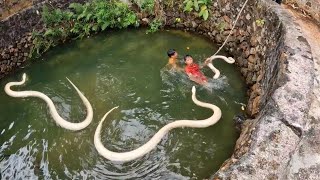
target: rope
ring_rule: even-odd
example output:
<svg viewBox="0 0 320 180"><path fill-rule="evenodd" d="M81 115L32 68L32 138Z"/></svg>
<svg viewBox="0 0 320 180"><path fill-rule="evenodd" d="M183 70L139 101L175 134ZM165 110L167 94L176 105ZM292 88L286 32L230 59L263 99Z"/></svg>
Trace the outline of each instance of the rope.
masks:
<svg viewBox="0 0 320 180"><path fill-rule="evenodd" d="M225 41L224 42L213 56L217 55L225 45L227 42L232 33L232 31L233 31L238 20L242 12L248 1L249 0L246 0L244 4L243 5L243 6L240 11L235 21L234 22L233 26Z"/></svg>

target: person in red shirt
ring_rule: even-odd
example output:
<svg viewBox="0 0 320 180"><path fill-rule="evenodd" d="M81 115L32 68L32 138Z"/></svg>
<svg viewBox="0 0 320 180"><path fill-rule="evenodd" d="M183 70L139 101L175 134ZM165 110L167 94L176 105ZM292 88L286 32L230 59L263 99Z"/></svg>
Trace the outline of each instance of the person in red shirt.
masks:
<svg viewBox="0 0 320 180"><path fill-rule="evenodd" d="M199 65L193 62L193 59L191 55L186 55L184 58L185 64L186 62L185 71L191 80L194 81L199 84L203 85L207 83L208 82L207 77L199 70L209 63L209 61L208 59L205 61L203 66L199 66Z"/></svg>

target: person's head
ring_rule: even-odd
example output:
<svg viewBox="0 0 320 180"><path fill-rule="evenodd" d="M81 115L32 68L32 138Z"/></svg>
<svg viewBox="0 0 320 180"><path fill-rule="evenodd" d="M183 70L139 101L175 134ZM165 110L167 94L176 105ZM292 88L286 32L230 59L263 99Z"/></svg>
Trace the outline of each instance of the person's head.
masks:
<svg viewBox="0 0 320 180"><path fill-rule="evenodd" d="M191 55L185 55L184 58L185 63L188 65L192 64L193 63L193 59Z"/></svg>
<svg viewBox="0 0 320 180"><path fill-rule="evenodd" d="M177 58L178 56L178 54L175 49L170 49L167 51L167 55L171 58Z"/></svg>

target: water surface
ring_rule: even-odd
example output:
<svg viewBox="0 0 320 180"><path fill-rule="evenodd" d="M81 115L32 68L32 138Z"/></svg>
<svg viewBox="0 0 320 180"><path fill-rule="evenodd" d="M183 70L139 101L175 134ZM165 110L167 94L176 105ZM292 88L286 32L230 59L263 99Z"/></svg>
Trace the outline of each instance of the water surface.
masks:
<svg viewBox="0 0 320 180"><path fill-rule="evenodd" d="M160 32L153 34L145 34L145 30L127 30L102 34L55 48L42 57L20 71L1 80L0 85L2 90L7 82L20 80L23 73L27 73L28 79L26 85L14 89L19 90L34 90L46 93L54 102L61 116L72 122L78 122L85 118L86 114L83 103L65 77L70 78L86 96L93 106L94 114L93 122L84 130L76 132L63 129L57 126L49 114L46 104L40 99L30 97L24 99L10 97L0 90L0 169L2 179L10 178L35 179L94 179L200 179L207 178L215 172L220 166L232 153L238 135L232 121L233 116L241 113L241 103L246 103L245 86L236 67L219 60L214 63L221 71L221 78L210 82L210 88L204 88L193 83L182 73L169 72L164 69L168 59L165 52L170 48L175 48L181 54L191 54L196 61L202 60L214 53L217 48L207 40L189 33L173 30ZM216 125L203 129L195 129L189 128L175 129L165 136L155 150L139 159L127 163L112 162L101 157L95 149L93 142L94 131L103 115L114 106L120 106L107 119L103 125L102 141L110 150L122 152L132 150L147 142L160 128L169 123L179 119L203 119L211 116L212 112L207 109L196 106L191 99L191 88L194 84L197 88L197 96L199 100L215 104L221 108L223 114L222 118ZM213 73L205 68L205 73L208 77L212 77Z"/></svg>

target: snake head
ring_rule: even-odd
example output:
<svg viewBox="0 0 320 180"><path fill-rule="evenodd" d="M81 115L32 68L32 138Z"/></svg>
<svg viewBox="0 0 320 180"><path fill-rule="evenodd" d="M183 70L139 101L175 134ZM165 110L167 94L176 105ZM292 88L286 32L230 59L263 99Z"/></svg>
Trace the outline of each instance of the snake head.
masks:
<svg viewBox="0 0 320 180"><path fill-rule="evenodd" d="M196 93L196 89L194 85L192 88L192 94L195 94Z"/></svg>
<svg viewBox="0 0 320 180"><path fill-rule="evenodd" d="M26 73L23 73L22 78L23 83L26 79Z"/></svg>
<svg viewBox="0 0 320 180"><path fill-rule="evenodd" d="M234 63L235 63L235 59L231 58L233 57L228 57L228 59L229 59L231 64Z"/></svg>

